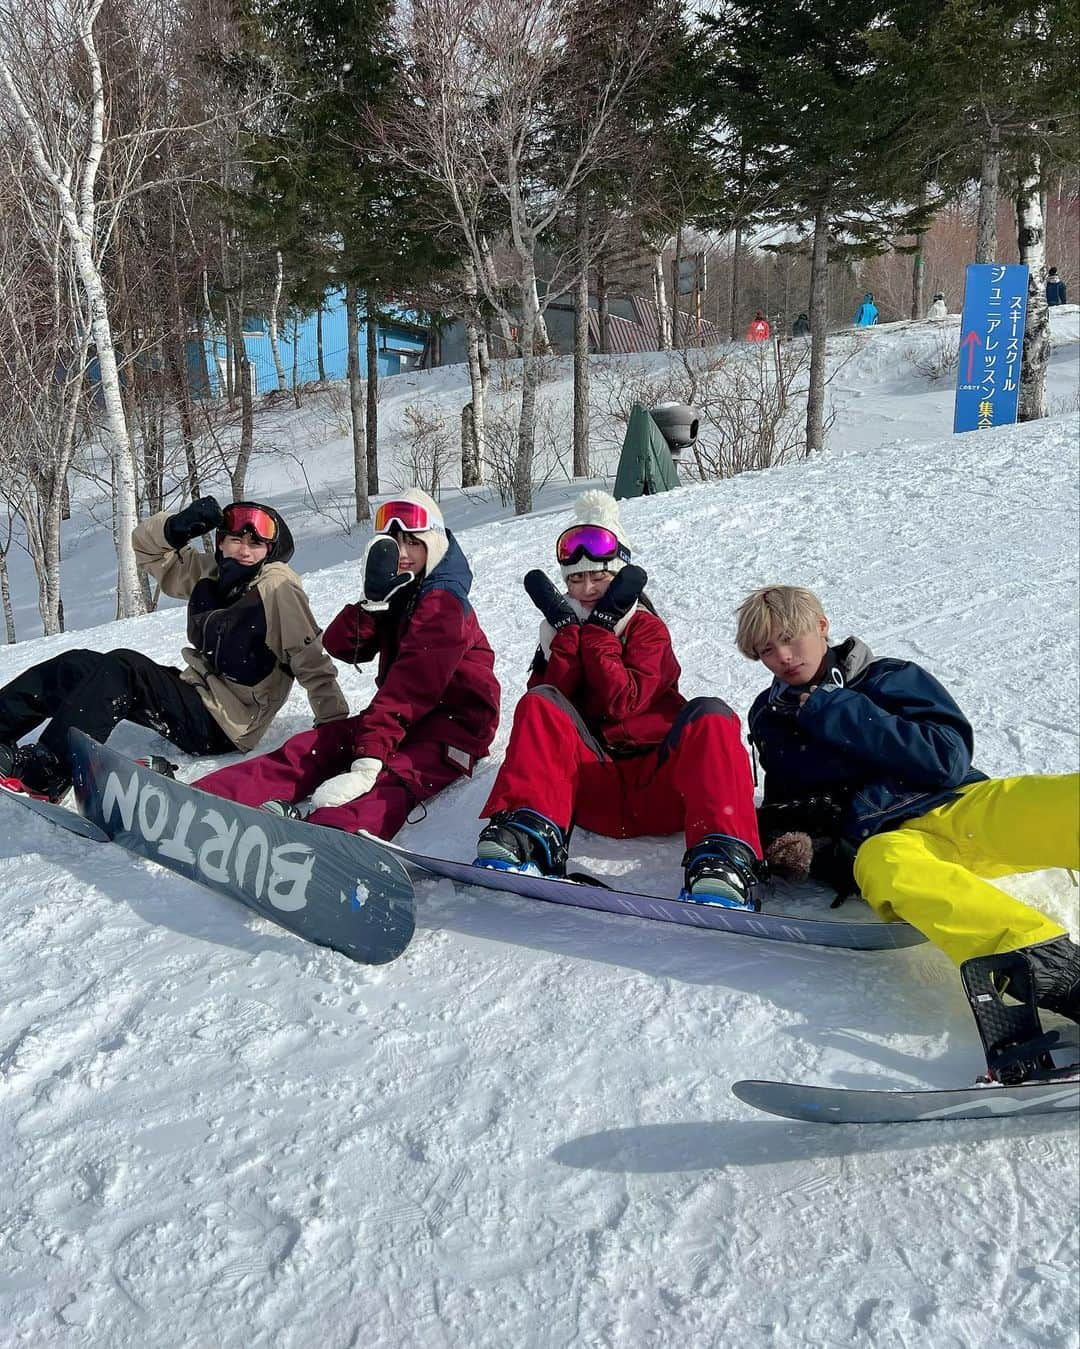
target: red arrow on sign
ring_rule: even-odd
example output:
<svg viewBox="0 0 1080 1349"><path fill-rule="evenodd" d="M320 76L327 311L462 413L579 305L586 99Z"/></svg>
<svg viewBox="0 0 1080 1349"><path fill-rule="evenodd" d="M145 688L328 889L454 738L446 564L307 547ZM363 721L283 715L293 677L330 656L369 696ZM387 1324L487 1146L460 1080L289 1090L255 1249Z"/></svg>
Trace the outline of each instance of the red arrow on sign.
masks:
<svg viewBox="0 0 1080 1349"><path fill-rule="evenodd" d="M976 345L983 345L982 340L974 330L970 330L966 336L962 339L960 346L968 348L968 361L966 378L966 382L970 382L972 377L975 348Z"/></svg>

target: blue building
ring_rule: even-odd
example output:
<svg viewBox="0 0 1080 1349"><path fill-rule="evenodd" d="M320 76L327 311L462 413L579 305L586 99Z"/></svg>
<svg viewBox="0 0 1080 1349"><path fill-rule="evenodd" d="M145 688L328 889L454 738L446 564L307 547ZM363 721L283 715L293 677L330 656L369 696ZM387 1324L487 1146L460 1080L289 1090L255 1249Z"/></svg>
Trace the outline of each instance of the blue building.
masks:
<svg viewBox="0 0 1080 1349"><path fill-rule="evenodd" d="M390 376L421 366L427 347L427 332L403 312L391 321L377 325L377 367L380 376ZM347 322L343 289L327 292L322 309L323 366L328 380L344 380L347 375ZM266 393L279 387L270 342L268 320L263 316L245 316L243 340L251 364L253 393ZM226 363L224 337L205 339L205 378L197 344L189 345L189 368L192 386L196 396L218 396L224 392ZM314 312L301 318L295 329L296 383L300 385L319 380L318 341L318 316ZM287 387L294 386L294 325L290 318L279 326L279 350ZM367 325L361 320L359 335L359 357L361 373L366 370Z"/></svg>

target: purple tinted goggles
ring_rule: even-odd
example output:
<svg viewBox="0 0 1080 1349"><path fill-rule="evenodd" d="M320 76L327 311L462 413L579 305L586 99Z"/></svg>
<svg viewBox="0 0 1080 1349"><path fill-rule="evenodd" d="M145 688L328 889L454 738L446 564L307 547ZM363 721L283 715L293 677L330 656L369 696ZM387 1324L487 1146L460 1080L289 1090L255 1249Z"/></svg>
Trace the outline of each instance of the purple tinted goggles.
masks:
<svg viewBox="0 0 1080 1349"><path fill-rule="evenodd" d="M604 527L590 524L583 524L570 527L561 534L556 543L556 556L560 565L570 565L579 561L584 556L597 563L618 560L629 563L631 554L629 549L619 541L614 532Z"/></svg>

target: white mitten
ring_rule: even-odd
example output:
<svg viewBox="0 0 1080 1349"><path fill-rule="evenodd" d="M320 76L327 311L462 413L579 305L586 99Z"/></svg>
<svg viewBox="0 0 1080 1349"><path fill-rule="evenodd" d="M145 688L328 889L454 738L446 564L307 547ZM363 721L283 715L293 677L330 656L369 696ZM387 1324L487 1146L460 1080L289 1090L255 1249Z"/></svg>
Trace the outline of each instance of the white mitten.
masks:
<svg viewBox="0 0 1080 1349"><path fill-rule="evenodd" d="M383 766L382 761L368 757L353 761L350 772L337 775L325 781L316 789L311 798L313 809L319 809L343 805L364 795L371 790Z"/></svg>

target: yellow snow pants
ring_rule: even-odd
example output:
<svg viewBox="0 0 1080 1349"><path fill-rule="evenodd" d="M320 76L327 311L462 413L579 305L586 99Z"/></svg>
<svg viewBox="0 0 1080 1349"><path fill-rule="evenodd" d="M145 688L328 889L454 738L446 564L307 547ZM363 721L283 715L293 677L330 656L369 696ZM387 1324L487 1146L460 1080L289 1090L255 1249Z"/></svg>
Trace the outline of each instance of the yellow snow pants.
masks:
<svg viewBox="0 0 1080 1349"><path fill-rule="evenodd" d="M982 879L1057 867L1080 870L1080 774L1024 776L983 781L961 789L961 797L863 842L855 856L854 873L860 890L872 908L885 920L905 920L920 930L957 964L976 956L1003 953L1054 938L1065 931L1061 924Z"/></svg>

